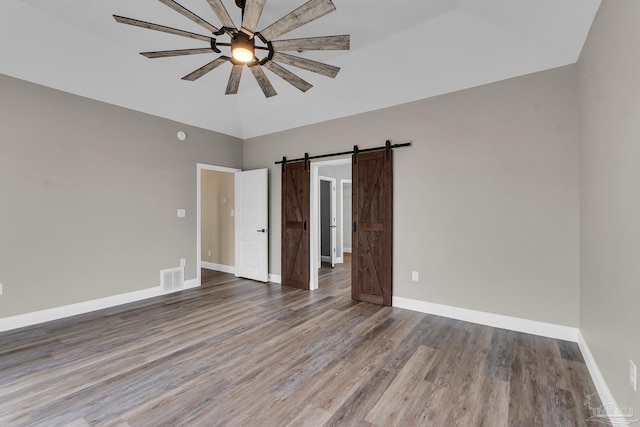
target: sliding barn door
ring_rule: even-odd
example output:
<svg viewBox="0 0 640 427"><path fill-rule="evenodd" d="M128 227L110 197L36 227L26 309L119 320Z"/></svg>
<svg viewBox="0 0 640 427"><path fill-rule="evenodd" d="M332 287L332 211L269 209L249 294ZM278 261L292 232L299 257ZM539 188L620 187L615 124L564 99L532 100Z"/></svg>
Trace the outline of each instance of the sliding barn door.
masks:
<svg viewBox="0 0 640 427"><path fill-rule="evenodd" d="M309 289L310 266L309 243L309 215L310 193L310 173L307 161L286 163L283 165L282 182L282 252L281 257L282 285L305 289Z"/></svg>
<svg viewBox="0 0 640 427"><path fill-rule="evenodd" d="M354 154L352 174L353 188L352 214L353 218L352 251L352 299L383 305L391 305L392 299L392 153L391 149L358 154Z"/></svg>

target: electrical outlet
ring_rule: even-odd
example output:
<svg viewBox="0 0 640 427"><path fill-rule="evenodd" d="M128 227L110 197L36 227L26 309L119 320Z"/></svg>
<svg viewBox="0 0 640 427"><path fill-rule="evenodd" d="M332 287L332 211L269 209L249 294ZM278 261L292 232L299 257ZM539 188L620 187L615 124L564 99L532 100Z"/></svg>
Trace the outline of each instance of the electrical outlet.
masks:
<svg viewBox="0 0 640 427"><path fill-rule="evenodd" d="M631 387L632 387L634 391L637 391L637 368L634 362L630 359L629 360L629 383Z"/></svg>
<svg viewBox="0 0 640 427"><path fill-rule="evenodd" d="M412 271L412 281L418 282L419 280L419 272L417 271Z"/></svg>
<svg viewBox="0 0 640 427"><path fill-rule="evenodd" d="M180 261L180 265L181 267L185 267L186 263L186 259L185 258L181 258Z"/></svg>
<svg viewBox="0 0 640 427"><path fill-rule="evenodd" d="M208 256L211 257L211 250L208 251Z"/></svg>

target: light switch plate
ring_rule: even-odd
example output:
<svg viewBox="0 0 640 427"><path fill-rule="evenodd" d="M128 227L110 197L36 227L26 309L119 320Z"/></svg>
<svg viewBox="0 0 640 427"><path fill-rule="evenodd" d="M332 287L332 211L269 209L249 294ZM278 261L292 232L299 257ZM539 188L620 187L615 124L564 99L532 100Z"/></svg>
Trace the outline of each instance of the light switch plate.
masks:
<svg viewBox="0 0 640 427"><path fill-rule="evenodd" d="M417 271L412 271L412 281L416 281L415 282L419 281L419 272Z"/></svg>
<svg viewBox="0 0 640 427"><path fill-rule="evenodd" d="M185 267L186 263L186 259L185 258L181 258L180 261L180 265L181 267Z"/></svg>
<svg viewBox="0 0 640 427"><path fill-rule="evenodd" d="M4 284L0 283L0 296L3 295L3 285Z"/></svg>
<svg viewBox="0 0 640 427"><path fill-rule="evenodd" d="M186 210L184 209L178 209L177 212L177 216L178 218L182 218L186 217Z"/></svg>

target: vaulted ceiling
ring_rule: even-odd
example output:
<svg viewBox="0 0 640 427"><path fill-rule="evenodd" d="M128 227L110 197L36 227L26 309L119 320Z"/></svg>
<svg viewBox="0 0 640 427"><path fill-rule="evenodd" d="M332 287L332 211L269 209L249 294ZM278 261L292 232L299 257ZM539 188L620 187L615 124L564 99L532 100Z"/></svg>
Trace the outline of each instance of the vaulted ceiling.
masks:
<svg viewBox="0 0 640 427"><path fill-rule="evenodd" d="M242 138L246 138L395 105L573 63L577 60L600 2L594 0L333 0L337 10L281 38L351 34L351 51L305 52L298 55L342 67L335 80L295 68L289 69L315 86L304 94L267 70L266 72L279 95L266 99L250 72L243 73L238 95L224 95L231 67L227 63L194 82L182 81L182 77L213 59L207 55L158 59L147 59L137 53L144 51L206 47L205 42L119 24L113 20L113 13L207 35L204 29L155 0L3 0L0 15L0 73L79 95ZM268 0L258 28L263 29L307 0ZM221 26L206 0L176 0L214 25ZM240 12L233 0L222 0L236 23L240 22Z"/></svg>

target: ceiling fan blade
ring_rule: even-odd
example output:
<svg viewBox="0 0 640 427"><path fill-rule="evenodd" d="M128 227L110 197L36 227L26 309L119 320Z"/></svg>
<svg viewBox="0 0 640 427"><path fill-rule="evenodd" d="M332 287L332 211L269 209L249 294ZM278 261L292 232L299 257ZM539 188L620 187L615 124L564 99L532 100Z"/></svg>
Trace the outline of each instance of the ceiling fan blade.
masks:
<svg viewBox="0 0 640 427"><path fill-rule="evenodd" d="M244 64L234 64L229 78L228 83L225 94L237 94Z"/></svg>
<svg viewBox="0 0 640 427"><path fill-rule="evenodd" d="M224 5L221 0L207 0L210 6L224 27L235 28L235 25L232 19L228 13Z"/></svg>
<svg viewBox="0 0 640 427"><path fill-rule="evenodd" d="M220 30L214 26L186 8L172 0L158 0L162 3L179 13L196 23L200 25L213 33L214 33Z"/></svg>
<svg viewBox="0 0 640 427"><path fill-rule="evenodd" d="M183 77L182 80L194 81L216 68L226 62L231 58L223 55L217 58L209 63L189 74Z"/></svg>
<svg viewBox="0 0 640 427"><path fill-rule="evenodd" d="M243 20L242 27L254 34L266 2L266 0L247 0L245 4Z"/></svg>
<svg viewBox="0 0 640 427"><path fill-rule="evenodd" d="M140 27L172 34L190 38L200 40L207 42L211 42L211 37L206 36L177 29L156 24L125 17L113 15L117 22L134 26Z"/></svg>
<svg viewBox="0 0 640 427"><path fill-rule="evenodd" d="M313 72L324 75L328 77L335 78L341 68L311 60L277 52L275 52L272 59L274 61L283 63L307 70Z"/></svg>
<svg viewBox="0 0 640 427"><path fill-rule="evenodd" d="M148 58L161 58L170 57L191 55L211 53L214 51L210 48L197 48L195 49L168 50L166 51L142 52L140 54Z"/></svg>
<svg viewBox="0 0 640 427"><path fill-rule="evenodd" d="M267 40L273 40L282 35L323 16L337 9L331 0L311 0L274 23L260 32Z"/></svg>
<svg viewBox="0 0 640 427"><path fill-rule="evenodd" d="M275 51L297 51L320 50L350 50L350 35L338 35L334 36L314 37L272 41L272 46Z"/></svg>
<svg viewBox="0 0 640 427"><path fill-rule="evenodd" d="M249 65L249 68L262 90L264 94L267 98L277 95L277 93L271 84L259 63L257 62L252 65Z"/></svg>
<svg viewBox="0 0 640 427"><path fill-rule="evenodd" d="M304 80L278 64L274 62L269 60L263 66L268 69L282 78L289 83L297 88L303 92L305 92L314 86Z"/></svg>

